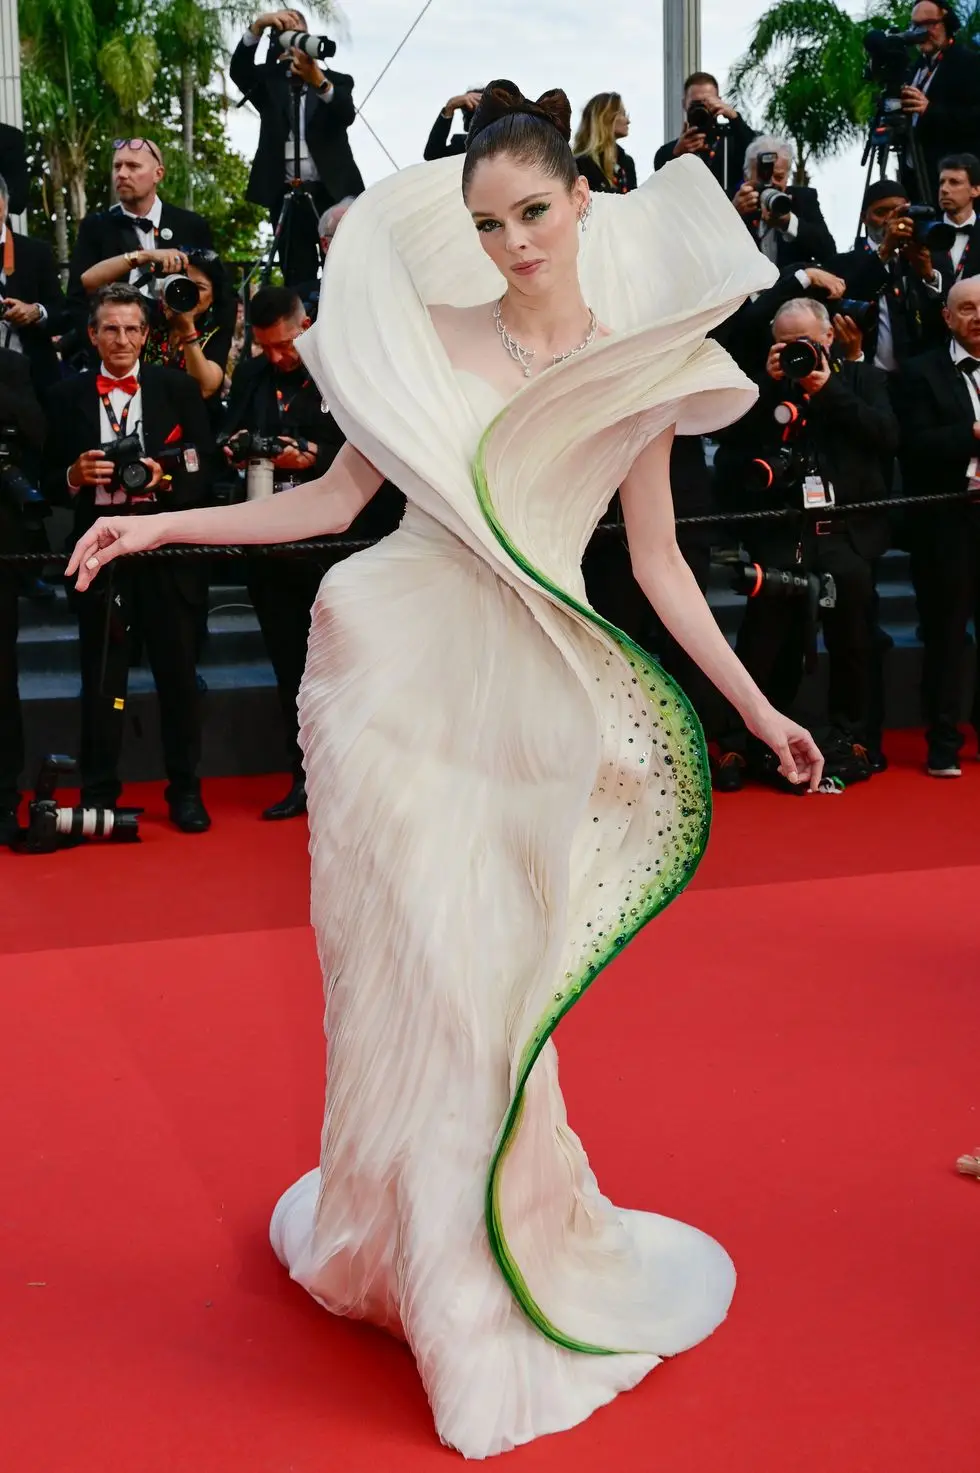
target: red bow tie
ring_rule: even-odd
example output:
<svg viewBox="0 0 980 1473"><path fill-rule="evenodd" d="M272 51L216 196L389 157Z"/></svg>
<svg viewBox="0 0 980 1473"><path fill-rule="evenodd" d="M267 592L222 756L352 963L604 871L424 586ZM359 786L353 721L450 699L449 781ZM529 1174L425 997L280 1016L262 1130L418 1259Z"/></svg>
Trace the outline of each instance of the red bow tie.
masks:
<svg viewBox="0 0 980 1473"><path fill-rule="evenodd" d="M121 391L132 397L137 391L139 387L138 379L132 375L121 378L109 378L99 373L96 380L97 391L100 396L106 396L115 390Z"/></svg>

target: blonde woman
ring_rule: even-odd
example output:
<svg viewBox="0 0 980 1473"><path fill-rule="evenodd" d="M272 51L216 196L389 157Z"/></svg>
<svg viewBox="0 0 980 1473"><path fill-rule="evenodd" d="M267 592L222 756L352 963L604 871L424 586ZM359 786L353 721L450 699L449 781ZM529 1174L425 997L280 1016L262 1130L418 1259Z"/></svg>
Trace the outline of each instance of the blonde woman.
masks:
<svg viewBox="0 0 980 1473"><path fill-rule="evenodd" d="M630 121L620 95L614 92L596 94L586 103L574 141L573 148L580 174L585 177L593 192L627 193L638 187L634 162L617 141L628 136Z"/></svg>

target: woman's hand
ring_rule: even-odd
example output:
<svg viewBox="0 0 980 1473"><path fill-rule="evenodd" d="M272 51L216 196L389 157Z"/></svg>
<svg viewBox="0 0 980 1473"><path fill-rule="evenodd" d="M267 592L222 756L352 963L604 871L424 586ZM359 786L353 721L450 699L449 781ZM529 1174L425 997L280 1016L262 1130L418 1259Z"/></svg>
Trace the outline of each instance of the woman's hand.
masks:
<svg viewBox="0 0 980 1473"><path fill-rule="evenodd" d="M185 272L188 264L186 254L177 249L169 248L140 250L137 254L136 265L141 266L152 265L160 267L164 275L181 274Z"/></svg>
<svg viewBox="0 0 980 1473"><path fill-rule="evenodd" d="M77 542L66 569L65 576L70 577L77 572L76 590L83 593L106 564L123 555L149 550L160 546L167 540L166 527L171 518L162 514L100 518Z"/></svg>
<svg viewBox="0 0 980 1473"><path fill-rule="evenodd" d="M742 714L748 728L756 737L770 747L779 758L779 773L793 784L806 785L809 792L818 791L823 771L824 758L809 732L777 711L768 703L760 711Z"/></svg>

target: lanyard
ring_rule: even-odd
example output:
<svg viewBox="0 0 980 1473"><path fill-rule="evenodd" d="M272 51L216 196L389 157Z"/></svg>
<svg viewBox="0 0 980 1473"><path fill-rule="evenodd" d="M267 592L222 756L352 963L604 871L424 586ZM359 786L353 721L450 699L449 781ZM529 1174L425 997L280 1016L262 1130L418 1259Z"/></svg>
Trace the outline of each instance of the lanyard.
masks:
<svg viewBox="0 0 980 1473"><path fill-rule="evenodd" d="M310 385L311 379L307 376L287 401L281 387L277 386L275 390L280 421L286 416L297 398Z"/></svg>
<svg viewBox="0 0 980 1473"><path fill-rule="evenodd" d="M121 419L117 418L111 404L109 394L104 394L100 396L111 428L116 439L121 439L126 435L128 418L128 414L132 403L132 395L123 408Z"/></svg>
<svg viewBox="0 0 980 1473"><path fill-rule="evenodd" d="M954 276L957 281L962 277L969 257L972 241L972 236L968 236L966 241L957 266L956 265Z"/></svg>

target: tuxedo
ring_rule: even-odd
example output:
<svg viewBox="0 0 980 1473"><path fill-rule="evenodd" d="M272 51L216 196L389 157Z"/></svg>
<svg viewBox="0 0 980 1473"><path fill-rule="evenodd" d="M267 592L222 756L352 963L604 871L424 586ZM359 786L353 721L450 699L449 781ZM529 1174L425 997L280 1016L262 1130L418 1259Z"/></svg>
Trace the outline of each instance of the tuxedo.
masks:
<svg viewBox="0 0 980 1473"><path fill-rule="evenodd" d="M157 688L165 762L169 781L168 798L197 793L201 738L201 713L195 663L200 620L207 593L206 569L199 559L123 560L101 575L90 590L72 596L79 622L82 683L80 773L85 802L113 804L121 791L117 775L124 730L128 674L137 640L142 639ZM214 448L205 403L194 380L179 371L153 364L138 368L140 424L127 422L127 432L140 432L147 457L179 442L196 448L201 469L174 468L172 491L159 491L147 510L165 512L206 502L214 469ZM46 402L48 430L44 454L44 486L49 498L73 505L76 539L102 514L117 514L119 508L97 507L93 487L72 494L67 486L66 471L81 453L103 444L103 409L95 373L85 373L57 384Z"/></svg>
<svg viewBox="0 0 980 1473"><path fill-rule="evenodd" d="M295 777L302 777L302 756L298 739L297 697L305 663L312 608L326 568L346 554L319 553L306 559L298 556L250 555L247 559L246 582L276 679L289 764ZM228 435L245 426L263 435L287 434L317 445L316 463L306 471L277 471L277 494L290 495L283 482L302 483L323 476L346 441L334 418L324 408L319 390L303 367L290 374L277 374L263 355L239 361L233 376L223 431ZM386 482L338 540L380 539L394 530L404 513L404 496Z"/></svg>
<svg viewBox="0 0 980 1473"><path fill-rule="evenodd" d="M927 96L929 104L925 112L916 116L911 132L920 149L926 174L926 197L921 200L915 171L907 154L902 161L902 181L912 199L933 206L938 190L939 163L947 155L969 153L980 156L980 54L968 44L957 39L950 42L936 57L927 75L923 75L923 62L919 58L912 64L906 78L907 83L917 85Z"/></svg>
<svg viewBox="0 0 980 1473"><path fill-rule="evenodd" d="M312 169L306 184L315 209L300 197L293 211L281 264L286 285L313 278L319 263L319 242L316 227L317 219L330 205L363 192L364 184L349 144L348 131L357 114L353 101L353 77L327 69L324 76L333 84L333 92L325 99L305 85L300 98L302 132ZM256 45L243 37L232 56L230 70L232 80L259 112L261 123L258 147L250 173L246 198L269 208L273 223L277 224L286 193L286 179L293 174L291 136L291 86L286 65L280 60L278 47L272 45L264 63L256 64Z"/></svg>
<svg viewBox="0 0 980 1473"><path fill-rule="evenodd" d="M897 365L942 343L946 334L942 313L944 298L952 279L952 268L946 253L934 253L933 264L940 276L941 290L932 292L900 256L885 264L871 245L863 240L858 247L837 257L832 269L846 281L846 297L876 304L863 328L863 348L867 361L873 363L877 355L882 328L882 302L887 303L892 355Z"/></svg>
<svg viewBox="0 0 980 1473"><path fill-rule="evenodd" d="M967 501L915 509L909 519L912 575L919 609L924 644L922 694L931 766L955 758L962 744L957 727L962 698L962 662L968 621L972 618L980 629L980 503ZM980 453L980 441L973 433L973 425L980 421L980 387L972 396L966 374L954 363L952 353L960 349L946 345L906 363L894 387L902 428L903 485L910 494L966 492L971 465ZM980 731L980 678L974 694L973 723Z"/></svg>
<svg viewBox="0 0 980 1473"><path fill-rule="evenodd" d="M953 280L965 280L980 274L980 215L975 214L972 224L967 227L959 227L949 220L948 216L944 217L945 222L957 231L959 239L950 252Z"/></svg>
<svg viewBox="0 0 980 1473"><path fill-rule="evenodd" d="M64 308L64 300L54 257L50 245L10 230L13 252L13 268L0 289L0 296L16 298L29 304L39 303L45 310L45 319L39 323L13 328L16 338L8 342L8 325L0 322L0 346L7 347L19 340L20 349L27 362L35 391L41 396L59 377L58 358L51 339L53 327Z"/></svg>
<svg viewBox="0 0 980 1473"><path fill-rule="evenodd" d="M8 190L8 214L18 215L27 209L29 191L29 176L27 167L24 132L8 123L0 123L0 173L6 182Z"/></svg>
<svg viewBox="0 0 980 1473"><path fill-rule="evenodd" d="M837 254L835 242L822 214L817 191L810 187L792 185L783 190L792 199L792 214L796 219L795 233L791 236L781 231L766 232L760 211L744 218L745 223L762 250L773 259L767 246L769 240L773 242L775 263L781 272L791 266L815 264L827 267Z"/></svg>
<svg viewBox="0 0 980 1473"><path fill-rule="evenodd" d="M89 214L82 219L70 261L67 294L68 306L76 326L84 335L89 313L89 298L81 284L82 274L99 262L133 250L211 248L213 243L210 224L201 215L163 201L159 229L142 228L117 205L107 211Z"/></svg>
<svg viewBox="0 0 980 1473"><path fill-rule="evenodd" d="M734 119L719 125L715 134L709 139L706 151L692 155L702 160L731 199L743 182L745 154L749 144L758 134L738 115ZM674 138L663 144L654 155L653 167L656 172L674 159L674 149L678 140Z"/></svg>

